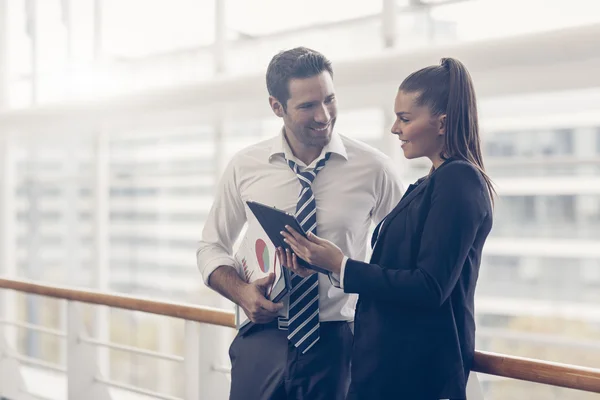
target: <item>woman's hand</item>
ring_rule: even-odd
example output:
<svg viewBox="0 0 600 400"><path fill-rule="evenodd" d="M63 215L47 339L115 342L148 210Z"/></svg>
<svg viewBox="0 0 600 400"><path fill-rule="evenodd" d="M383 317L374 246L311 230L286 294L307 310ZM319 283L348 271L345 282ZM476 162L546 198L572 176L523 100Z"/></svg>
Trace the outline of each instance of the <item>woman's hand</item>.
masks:
<svg viewBox="0 0 600 400"><path fill-rule="evenodd" d="M316 271L302 267L298 263L296 254L291 252L289 249L277 248L277 254L281 265L289 269L297 275L301 276L303 278L316 273Z"/></svg>
<svg viewBox="0 0 600 400"><path fill-rule="evenodd" d="M339 247L327 240L320 238L310 232L305 238L292 228L286 225L287 232L283 231L281 233L284 237L284 241L289 244L294 254L311 264L322 268L336 274L340 274L341 265L344 255ZM292 262L294 262L294 257L292 256Z"/></svg>

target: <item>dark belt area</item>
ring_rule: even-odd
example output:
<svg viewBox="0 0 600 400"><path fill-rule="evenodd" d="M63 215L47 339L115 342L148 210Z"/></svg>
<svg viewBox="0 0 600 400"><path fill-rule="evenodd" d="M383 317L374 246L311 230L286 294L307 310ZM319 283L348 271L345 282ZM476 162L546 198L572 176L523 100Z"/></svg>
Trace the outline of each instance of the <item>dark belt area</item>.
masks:
<svg viewBox="0 0 600 400"><path fill-rule="evenodd" d="M240 330L240 334L243 336L247 335L252 332L257 332L259 331L273 329L278 330L278 320L276 319L266 324L260 324L250 323ZM347 324L351 321L322 321L318 324L320 325L320 330L326 330L338 328L341 324Z"/></svg>

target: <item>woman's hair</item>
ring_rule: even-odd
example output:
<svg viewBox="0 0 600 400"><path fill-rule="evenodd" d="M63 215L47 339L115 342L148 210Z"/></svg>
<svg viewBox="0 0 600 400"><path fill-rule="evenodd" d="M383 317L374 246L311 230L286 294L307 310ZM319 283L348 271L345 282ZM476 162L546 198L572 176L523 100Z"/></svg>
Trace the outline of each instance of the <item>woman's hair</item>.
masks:
<svg viewBox="0 0 600 400"><path fill-rule="evenodd" d="M480 141L477 106L474 88L469 72L461 62L452 58L442 58L440 65L426 67L411 74L400 84L400 90L406 93L419 93L416 104L428 106L432 114L436 116L446 114L446 127L444 148L440 157L444 160L450 157L467 161L480 171L486 183L493 205L495 191L491 180L485 171L482 156Z"/></svg>

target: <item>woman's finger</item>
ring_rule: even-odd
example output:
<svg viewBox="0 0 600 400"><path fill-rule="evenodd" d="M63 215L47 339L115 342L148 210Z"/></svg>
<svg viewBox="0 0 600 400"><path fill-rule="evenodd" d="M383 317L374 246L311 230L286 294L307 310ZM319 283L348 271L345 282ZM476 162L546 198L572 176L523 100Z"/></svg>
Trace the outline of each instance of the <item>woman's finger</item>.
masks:
<svg viewBox="0 0 600 400"><path fill-rule="evenodd" d="M309 245L310 241L306 239L306 238L291 227L287 224L285 227L291 235L299 244L304 246Z"/></svg>
<svg viewBox="0 0 600 400"><path fill-rule="evenodd" d="M300 237L302 237L297 231L290 226L289 225L285 225L286 230L295 238L298 239Z"/></svg>
<svg viewBox="0 0 600 400"><path fill-rule="evenodd" d="M286 242L292 244L292 243L298 246L298 242L295 238L295 237L290 234L291 233L284 231L282 231L280 232Z"/></svg>
<svg viewBox="0 0 600 400"><path fill-rule="evenodd" d="M294 273L298 275L303 276L303 272L301 268L300 269L296 261L297 257L295 253L291 253L290 259L292 267L291 268Z"/></svg>
<svg viewBox="0 0 600 400"><path fill-rule="evenodd" d="M301 271L298 268L298 266L296 262L295 263L296 255L295 253L291 253L290 257L291 263L291 269L295 274L300 275L301 275Z"/></svg>
<svg viewBox="0 0 600 400"><path fill-rule="evenodd" d="M306 256L310 249L310 247L315 245L310 242L301 236L303 242L296 240L296 238L285 232L281 232L284 236L284 242L288 243L294 252L303 258L305 256Z"/></svg>
<svg viewBox="0 0 600 400"><path fill-rule="evenodd" d="M279 258L280 265L284 266L284 267L288 265L287 262L288 261L284 258L283 249L279 247L279 248L276 249L278 260Z"/></svg>
<svg viewBox="0 0 600 400"><path fill-rule="evenodd" d="M311 232L310 231L307 235L308 239L312 242L316 244L322 244L326 241Z"/></svg>
<svg viewBox="0 0 600 400"><path fill-rule="evenodd" d="M292 262L294 266L294 271L298 271L296 273L302 277L306 277L315 273L315 271L306 268L299 265L297 255L293 253L293 257Z"/></svg>
<svg viewBox="0 0 600 400"><path fill-rule="evenodd" d="M292 254L290 250L288 249L285 250L286 256L285 254L286 260L286 264L289 268L293 268L293 266L291 254Z"/></svg>
<svg viewBox="0 0 600 400"><path fill-rule="evenodd" d="M289 241L287 241L290 245L292 252L302 258L305 258L306 256L305 252L299 247Z"/></svg>
<svg viewBox="0 0 600 400"><path fill-rule="evenodd" d="M292 253L291 259L292 263L292 269L293 269L295 273L300 274L301 272L301 271L297 262L297 257L295 253Z"/></svg>

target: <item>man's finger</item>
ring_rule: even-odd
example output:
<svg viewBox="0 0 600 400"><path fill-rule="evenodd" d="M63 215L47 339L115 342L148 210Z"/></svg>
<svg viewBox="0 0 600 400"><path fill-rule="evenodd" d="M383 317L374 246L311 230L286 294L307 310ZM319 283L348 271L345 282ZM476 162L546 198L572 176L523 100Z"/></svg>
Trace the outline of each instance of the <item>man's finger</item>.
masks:
<svg viewBox="0 0 600 400"><path fill-rule="evenodd" d="M253 314L251 320L255 323L263 324L268 323L274 320L277 316L278 315L274 313L270 313L264 310L260 310L259 312Z"/></svg>
<svg viewBox="0 0 600 400"><path fill-rule="evenodd" d="M275 279L275 275L274 273L270 273L270 274L262 278L256 280L254 283L256 286L265 290L269 288L273 283Z"/></svg>
<svg viewBox="0 0 600 400"><path fill-rule="evenodd" d="M283 308L283 304L281 302L277 303L274 303L266 299L260 299L258 303L259 306L265 310L272 313L277 313Z"/></svg>
<svg viewBox="0 0 600 400"><path fill-rule="evenodd" d="M259 324L265 324L271 322L276 317L272 316L258 316L257 318L256 316L252 322Z"/></svg>

